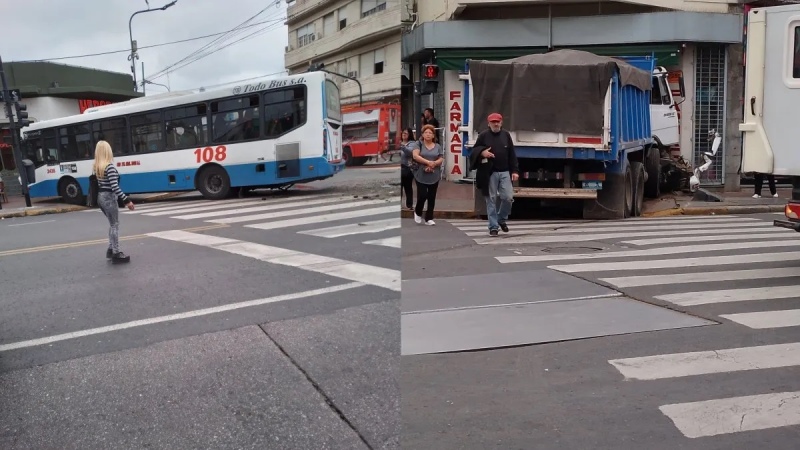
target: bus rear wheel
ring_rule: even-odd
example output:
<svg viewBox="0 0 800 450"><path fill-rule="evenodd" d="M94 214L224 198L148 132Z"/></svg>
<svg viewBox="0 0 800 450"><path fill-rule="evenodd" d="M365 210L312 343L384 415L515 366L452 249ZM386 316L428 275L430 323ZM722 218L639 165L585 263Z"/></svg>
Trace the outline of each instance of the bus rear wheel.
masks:
<svg viewBox="0 0 800 450"><path fill-rule="evenodd" d="M84 204L85 200L80 184L73 178L64 178L59 183L59 194L66 203L74 205L80 205Z"/></svg>
<svg viewBox="0 0 800 450"><path fill-rule="evenodd" d="M226 171L221 166L208 166L199 173L198 178L198 189L205 198L213 200L219 200L229 197L231 190L230 180Z"/></svg>

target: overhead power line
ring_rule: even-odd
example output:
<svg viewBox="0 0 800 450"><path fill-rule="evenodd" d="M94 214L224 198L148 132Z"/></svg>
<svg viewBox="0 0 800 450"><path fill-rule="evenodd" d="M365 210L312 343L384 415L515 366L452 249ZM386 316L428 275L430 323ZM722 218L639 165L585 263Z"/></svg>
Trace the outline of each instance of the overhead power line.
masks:
<svg viewBox="0 0 800 450"><path fill-rule="evenodd" d="M147 78L152 80L159 78L180 68L188 66L189 64L212 54L234 43L244 40L244 38L222 47L212 50L211 47L219 41L219 43L228 38L234 37L248 27L246 24L254 19L273 6L279 5L279 1L275 1L235 27L213 41L196 50L180 60L157 71ZM275 20L282 21L287 18L283 17ZM264 31L264 27L262 29L258 31ZM252 33L251 37L257 33ZM207 53L203 54L204 50Z"/></svg>
<svg viewBox="0 0 800 450"><path fill-rule="evenodd" d="M14 61L15 62L25 63L30 62L43 62L90 57L101 56L120 53L130 53L130 48L126 49L102 52L87 54L68 56L48 58ZM226 31L174 41L138 47L139 50L164 46L193 41L226 34L233 30L228 30ZM281 20L285 20L285 18L267 20L247 25L243 28L253 27L267 23L274 23Z"/></svg>

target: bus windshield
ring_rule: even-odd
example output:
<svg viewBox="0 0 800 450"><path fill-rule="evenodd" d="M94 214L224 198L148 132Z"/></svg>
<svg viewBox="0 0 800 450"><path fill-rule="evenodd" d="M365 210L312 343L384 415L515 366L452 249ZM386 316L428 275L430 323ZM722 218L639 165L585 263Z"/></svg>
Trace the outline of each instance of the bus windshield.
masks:
<svg viewBox="0 0 800 450"><path fill-rule="evenodd" d="M342 117L340 99L340 94L338 86L332 80L326 80L325 84L326 108L326 115L328 119L334 120L340 122L342 121Z"/></svg>

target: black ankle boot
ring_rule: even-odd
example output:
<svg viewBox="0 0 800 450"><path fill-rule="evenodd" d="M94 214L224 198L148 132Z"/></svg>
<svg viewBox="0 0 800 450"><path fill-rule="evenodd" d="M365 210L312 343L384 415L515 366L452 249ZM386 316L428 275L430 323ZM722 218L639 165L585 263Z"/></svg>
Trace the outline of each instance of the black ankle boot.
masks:
<svg viewBox="0 0 800 450"><path fill-rule="evenodd" d="M112 263L116 264L119 263L126 263L130 261L130 256L126 255L122 252L119 252L112 255Z"/></svg>

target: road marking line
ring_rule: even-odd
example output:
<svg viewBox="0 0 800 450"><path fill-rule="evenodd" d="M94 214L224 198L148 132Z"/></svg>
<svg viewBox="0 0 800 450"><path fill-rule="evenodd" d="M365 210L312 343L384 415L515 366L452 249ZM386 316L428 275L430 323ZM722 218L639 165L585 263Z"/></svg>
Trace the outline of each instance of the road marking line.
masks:
<svg viewBox="0 0 800 450"><path fill-rule="evenodd" d="M269 200L265 201L257 200L224 206L219 205L206 207L202 209L186 209L178 211L164 211L147 215L154 216L169 216L172 218L186 220L210 217L215 217L234 214L240 214L252 212L300 207L311 204L317 204L337 202L342 200L342 197L333 198L329 195L324 198L317 197L294 202L288 202L284 199L280 200ZM257 205L255 206L242 208L242 206ZM222 209L224 211L210 211ZM199 212L204 210L209 212Z"/></svg>
<svg viewBox="0 0 800 450"><path fill-rule="evenodd" d="M698 239L703 242L716 241L730 241L750 239L765 239L776 238L775 233L781 233L788 234L787 230L779 228L758 230L758 234L738 234L714 236L703 236ZM665 237L663 238L644 239L621 241L621 243L630 245L643 246L661 244L684 243L691 239L684 237ZM751 232L754 230L745 230Z"/></svg>
<svg viewBox="0 0 800 450"><path fill-rule="evenodd" d="M588 260L610 258L632 258L654 256L734 250L761 248L784 248L800 246L800 236L792 236L788 239L785 238L779 241L767 241L728 243L655 248L651 249L622 251L615 251L603 253L592 253L525 256L499 256L494 259L503 264L515 263L549 261L575 260L577 259Z"/></svg>
<svg viewBox="0 0 800 450"><path fill-rule="evenodd" d="M216 249L243 256L249 257L269 263L288 266L371 285L400 292L401 280L401 275L400 271L313 254L239 240L186 232L181 230L173 230L147 234L150 236L179 242L183 242Z"/></svg>
<svg viewBox="0 0 800 450"><path fill-rule="evenodd" d="M800 297L800 293L796 285L788 286L775 286L708 291L688 292L656 296L655 298L664 301L683 306L690 306L719 303L730 303L735 302L780 299ZM750 263L749 259L745 262Z"/></svg>
<svg viewBox="0 0 800 450"><path fill-rule="evenodd" d="M108 244L108 238L105 239L101 239L71 243L59 244L10 250L0 251L0 257L24 254L44 251L65 249L100 244ZM191 232L196 231L203 231L227 227L227 225L210 225L183 229L182 231L187 231ZM146 234L142 234L138 235L126 236L118 238L121 241L126 241L146 238L150 236Z"/></svg>
<svg viewBox="0 0 800 450"><path fill-rule="evenodd" d="M399 205L390 205L390 206L368 209L363 209L331 214L306 217L246 225L243 227L267 230L308 225L314 223L330 222L338 220L348 219L358 217L364 217L392 213L399 213ZM211 220L210 223L217 223L218 221Z"/></svg>
<svg viewBox="0 0 800 450"><path fill-rule="evenodd" d="M627 232L597 233L591 233L591 229L576 231L572 233L565 232L551 233L539 235L523 235L519 237L512 237L473 239L479 245L507 245L553 243L560 242L595 241L609 239L623 239L633 237L664 237L664 231ZM758 228L767 229L772 229L773 225L768 223L746 223L732 225L737 229L719 229L726 226L722 224L714 229L693 230L670 228L669 234L673 236L682 235L691 235L696 240L702 239L702 235L714 235L736 233L748 233L761 232Z"/></svg>
<svg viewBox="0 0 800 450"><path fill-rule="evenodd" d="M633 222L639 222L656 223L676 221L685 222L704 221L726 219L751 220L760 220L762 219L744 217L737 215L724 215L702 216L671 216L655 218L630 218L622 220L609 220L597 221L577 219L551 220L512 220L508 222L510 226L529 224L579 224L583 225L594 224L623 224ZM447 219L446 222L457 226L460 224L467 225L486 224L487 220L471 219Z"/></svg>
<svg viewBox="0 0 800 450"><path fill-rule="evenodd" d="M742 224L746 223L750 224L759 223L763 224L768 223L762 220L749 218L745 219L738 219L734 218L714 221L696 221L688 222L684 221L668 222L625 224L591 223L593 224L538 224L524 225L508 224L515 233L521 231L528 231L547 230L552 233L575 232L583 232L587 231L598 232L608 232L612 231L637 230L645 231L652 230L670 230L679 228L683 229L698 228L716 228L720 225L726 225L730 227L737 224ZM457 228L462 231L469 232L474 232L486 230L488 226L462 226Z"/></svg>
<svg viewBox="0 0 800 450"><path fill-rule="evenodd" d="M218 201L212 200L196 200L192 201L172 201L164 202L142 203L135 203L137 209L133 211L126 211L125 214L134 214L139 212L159 210L169 208L196 206L208 205L218 203Z"/></svg>
<svg viewBox="0 0 800 450"><path fill-rule="evenodd" d="M596 263L582 263L578 264L547 266L551 269L567 273L613 271L630 271L669 268L683 268L724 265L751 264L762 262L800 261L800 255L795 252L779 252L777 253L745 254L741 255L686 258L658 260Z"/></svg>
<svg viewBox="0 0 800 450"><path fill-rule="evenodd" d="M746 347L717 350L669 354L609 360L608 362L612 365L628 380L654 380L685 377L718 373L746 371L787 367L800 365L800 343L787 343L783 344Z"/></svg>
<svg viewBox="0 0 800 450"><path fill-rule="evenodd" d="M376 245L394 248L401 248L401 236L394 236L388 238L366 241L364 241L363 244L372 245Z"/></svg>
<svg viewBox="0 0 800 450"><path fill-rule="evenodd" d="M174 205L166 207L161 207L139 211L138 209L133 211L128 211L124 214L138 214L152 216L168 215L172 213L177 214L190 211L200 211L224 208L230 208L247 204L261 203L260 199L247 199L249 200L225 201L215 201L209 204L191 205Z"/></svg>
<svg viewBox="0 0 800 450"><path fill-rule="evenodd" d="M770 311L720 315L720 317L730 320L753 329L764 329L800 326L800 309Z"/></svg>
<svg viewBox="0 0 800 450"><path fill-rule="evenodd" d="M261 220L267 220L282 217L302 215L341 209L359 207L373 205L390 203L389 201L382 199L376 200L369 200L353 202L310 208L305 208L288 211L275 212L253 215L212 220L206 221L212 223L223 223L227 224ZM399 204L392 207L399 213ZM313 216L307 219L313 219Z"/></svg>
<svg viewBox="0 0 800 450"><path fill-rule="evenodd" d="M31 222L15 224L13 224L7 225L11 227L16 226L22 226L35 224L39 224L51 222L53 222L56 220L44 220L46 221Z"/></svg>
<svg viewBox="0 0 800 450"><path fill-rule="evenodd" d="M666 405L659 407L662 413L671 419L680 432L688 438L704 437L748 431L762 430L795 425L800 425L800 392L781 392L686 403Z"/></svg>
<svg viewBox="0 0 800 450"><path fill-rule="evenodd" d="M800 268L790 267L784 268L754 269L734 271L669 274L600 278L599 280L620 288L677 284L742 280L770 279L777 278L800 277Z"/></svg>
<svg viewBox="0 0 800 450"><path fill-rule="evenodd" d="M298 234L303 234L326 238L336 238L356 234L377 233L401 227L401 222L399 217L397 218L371 221L354 224L348 224L304 231L299 231Z"/></svg>
<svg viewBox="0 0 800 450"><path fill-rule="evenodd" d="M107 326L56 335L48 337L18 342L10 344L0 345L0 352L49 344L60 341L137 327L207 315L255 306L322 295L352 289L365 285L357 282L347 283L347 284L288 294L242 302L213 307L192 311L145 319Z"/></svg>

